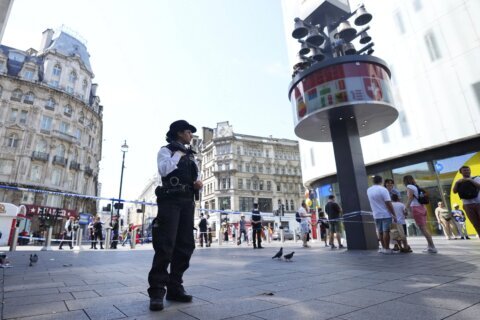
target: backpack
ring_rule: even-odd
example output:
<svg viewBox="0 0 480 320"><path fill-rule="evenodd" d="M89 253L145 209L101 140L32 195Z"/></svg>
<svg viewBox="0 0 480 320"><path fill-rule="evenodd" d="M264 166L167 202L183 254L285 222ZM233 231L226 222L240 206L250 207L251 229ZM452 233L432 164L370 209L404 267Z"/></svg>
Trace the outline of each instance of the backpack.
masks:
<svg viewBox="0 0 480 320"><path fill-rule="evenodd" d="M301 218L299 212L296 212L295 216L295 220L300 223L301 222Z"/></svg>
<svg viewBox="0 0 480 320"><path fill-rule="evenodd" d="M469 181L465 181L460 183L459 183L457 187L457 191L461 199L467 199L465 200L477 198L479 191L475 185L471 182ZM477 177L472 177L472 179L476 178Z"/></svg>
<svg viewBox="0 0 480 320"><path fill-rule="evenodd" d="M415 186L417 189L418 193L418 197L415 197L421 205L422 204L429 204L429 197L427 191L422 188L418 187L420 186L415 185Z"/></svg>

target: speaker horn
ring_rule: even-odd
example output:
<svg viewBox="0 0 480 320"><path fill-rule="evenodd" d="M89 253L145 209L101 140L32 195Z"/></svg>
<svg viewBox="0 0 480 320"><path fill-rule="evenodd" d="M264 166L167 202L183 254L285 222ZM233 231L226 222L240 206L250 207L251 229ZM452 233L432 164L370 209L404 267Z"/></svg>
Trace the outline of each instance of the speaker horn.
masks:
<svg viewBox="0 0 480 320"><path fill-rule="evenodd" d="M324 38L318 31L316 28L314 28L310 30L306 39L304 40L308 43L314 46L318 46L322 45L325 39Z"/></svg>
<svg viewBox="0 0 480 320"><path fill-rule="evenodd" d="M308 52L309 54L311 49L310 48L306 43L302 43L301 48L299 52L300 57L301 56L304 56L308 54Z"/></svg>
<svg viewBox="0 0 480 320"><path fill-rule="evenodd" d="M357 52L353 44L349 43L347 43L343 46L344 54L347 55L353 55Z"/></svg>
<svg viewBox="0 0 480 320"><path fill-rule="evenodd" d="M352 27L348 21L344 21L342 22L341 22L337 30L338 30L338 36L346 42L348 42L352 41L355 37L357 33L355 29Z"/></svg>
<svg viewBox="0 0 480 320"><path fill-rule="evenodd" d="M362 26L370 22L372 19L373 18L371 14L367 12L364 6L363 5L359 7L356 12L354 21L355 25L360 26Z"/></svg>
<svg viewBox="0 0 480 320"><path fill-rule="evenodd" d="M365 44L369 43L372 39L367 33L368 32L362 32L360 36L361 37L359 41L361 44Z"/></svg>
<svg viewBox="0 0 480 320"><path fill-rule="evenodd" d="M292 36L293 38L298 39L304 38L308 33L308 28L307 28L302 20L298 18L296 18L294 19L295 23L294 30L293 29Z"/></svg>

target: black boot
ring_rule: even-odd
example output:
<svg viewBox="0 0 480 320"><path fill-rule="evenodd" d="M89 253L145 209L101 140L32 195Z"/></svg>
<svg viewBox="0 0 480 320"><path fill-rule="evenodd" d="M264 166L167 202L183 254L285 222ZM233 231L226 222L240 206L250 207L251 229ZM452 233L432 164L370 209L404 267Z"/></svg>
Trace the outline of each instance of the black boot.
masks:
<svg viewBox="0 0 480 320"><path fill-rule="evenodd" d="M158 296L159 297L150 297L150 301L149 308L151 311L159 311L163 310L164 306L163 303L163 299L165 295L165 290L163 289Z"/></svg>
<svg viewBox="0 0 480 320"><path fill-rule="evenodd" d="M167 292L166 299L169 300L181 302L191 302L192 300L192 296L187 294L186 293L182 285L179 287L171 288L167 288Z"/></svg>

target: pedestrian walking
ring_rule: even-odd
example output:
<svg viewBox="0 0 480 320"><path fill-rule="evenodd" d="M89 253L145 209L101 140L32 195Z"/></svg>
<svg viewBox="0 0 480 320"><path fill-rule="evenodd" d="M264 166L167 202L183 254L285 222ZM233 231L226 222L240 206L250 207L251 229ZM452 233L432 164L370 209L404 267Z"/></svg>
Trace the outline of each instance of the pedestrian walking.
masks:
<svg viewBox="0 0 480 320"><path fill-rule="evenodd" d="M200 235L200 246L203 247L203 243L205 242L206 247L210 247L209 241L208 240L208 236L207 232L208 228L208 224L207 220L204 216L202 212L200 215L200 220L198 224Z"/></svg>
<svg viewBox="0 0 480 320"><path fill-rule="evenodd" d="M307 206L305 202L306 201L302 201L301 206L298 210L299 215L301 220L300 223L300 230L302 238L303 246L305 248L311 247L308 244L308 239L310 230L309 223L309 218L311 215L307 213Z"/></svg>
<svg viewBox="0 0 480 320"><path fill-rule="evenodd" d="M97 249L96 245L98 240L100 247L100 249L104 249L103 246L103 221L102 223L99 216L97 216L93 225L94 237L94 249Z"/></svg>
<svg viewBox="0 0 480 320"><path fill-rule="evenodd" d="M73 250L73 245L72 245L74 222L75 218L74 216L70 216L68 220L66 221L63 234L62 240L59 245L59 250L63 250L63 248L62 247L64 242L67 242L71 250L72 248Z"/></svg>
<svg viewBox="0 0 480 320"><path fill-rule="evenodd" d="M188 269L190 259L195 247L195 243L192 231L194 227L194 210L195 206L194 199L198 199L198 193L203 185L200 179L198 164L195 158L195 152L189 147L196 129L185 120L179 120L172 123L166 135L168 144L160 149L157 156L157 167L162 180L162 186L157 187L155 191L157 198L158 213L152 224L153 245L155 252L151 269L148 276L149 285L148 292L150 299L149 310L158 311L163 309L163 299L166 294L166 299L181 302L192 302L192 296L187 294L183 286L183 274Z"/></svg>
<svg viewBox="0 0 480 320"><path fill-rule="evenodd" d="M422 252L431 253L437 253L438 251L435 247L433 242L432 237L426 226L427 211L424 205L419 202L420 189L415 180L411 175L407 175L403 177L403 182L407 190L407 195L408 199L406 204L407 210L410 210L415 221L415 222L427 241L428 247Z"/></svg>
<svg viewBox="0 0 480 320"><path fill-rule="evenodd" d="M238 238L237 245L240 245L242 240L241 239L243 234L244 239L247 243L247 246L249 241L249 240L247 232L245 216L242 213L240 218L239 225L239 234Z"/></svg>
<svg viewBox="0 0 480 320"><path fill-rule="evenodd" d="M112 224L112 236L111 249L117 249L119 234L119 224L118 217L116 218L114 218Z"/></svg>

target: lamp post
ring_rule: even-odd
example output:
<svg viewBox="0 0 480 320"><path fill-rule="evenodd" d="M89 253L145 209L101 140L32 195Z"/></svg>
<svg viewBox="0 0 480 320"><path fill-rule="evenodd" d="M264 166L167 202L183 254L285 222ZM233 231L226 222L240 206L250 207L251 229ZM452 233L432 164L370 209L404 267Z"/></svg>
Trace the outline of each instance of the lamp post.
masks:
<svg viewBox="0 0 480 320"><path fill-rule="evenodd" d="M125 166L124 167L125 158L125 154L128 150L128 146L125 139L125 141L121 147L121 151L123 154L121 171L121 175L119 193L119 198L118 196L119 201L117 207L117 219L119 219L120 215L120 201L122 193L123 177L124 170Z"/></svg>
<svg viewBox="0 0 480 320"><path fill-rule="evenodd" d="M340 187L348 249L378 249L378 242L366 191L368 187L367 176L360 141L361 137L377 132L387 127L397 119L398 113L394 106L390 84L390 71L384 61L371 55L374 51L372 39L366 32L370 27L364 27L373 18L363 5L351 12L348 1L338 0L324 0L303 20L299 18L294 19L295 25L291 36L300 42L299 63L295 64L289 90L289 96L294 112L295 132L298 137L306 140L320 142L332 142L337 170L337 179ZM357 31L350 23L349 18L356 26L364 28ZM359 50L355 50L354 40L359 42Z"/></svg>

